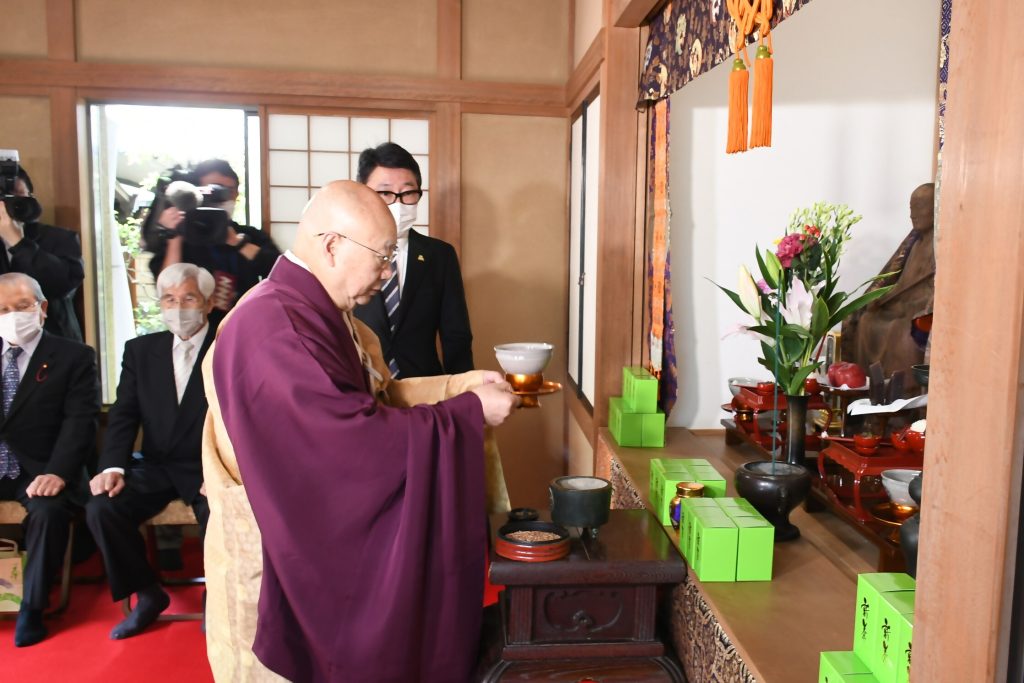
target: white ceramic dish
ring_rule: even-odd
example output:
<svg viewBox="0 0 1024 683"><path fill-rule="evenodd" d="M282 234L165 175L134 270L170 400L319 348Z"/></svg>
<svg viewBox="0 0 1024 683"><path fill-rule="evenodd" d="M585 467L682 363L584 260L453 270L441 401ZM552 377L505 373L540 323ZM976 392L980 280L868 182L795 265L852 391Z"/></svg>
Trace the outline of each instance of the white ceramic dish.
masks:
<svg viewBox="0 0 1024 683"><path fill-rule="evenodd" d="M893 504L909 507L918 508L917 504L910 495L908 489L909 483L920 474L920 470L902 469L891 469L882 472L882 478L883 484Z"/></svg>

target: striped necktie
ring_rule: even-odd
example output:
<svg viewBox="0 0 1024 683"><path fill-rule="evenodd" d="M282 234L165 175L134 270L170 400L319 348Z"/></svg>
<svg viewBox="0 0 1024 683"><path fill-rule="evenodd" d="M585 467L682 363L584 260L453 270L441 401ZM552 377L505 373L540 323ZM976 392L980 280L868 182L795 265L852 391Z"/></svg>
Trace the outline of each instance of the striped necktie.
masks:
<svg viewBox="0 0 1024 683"><path fill-rule="evenodd" d="M20 373L17 361L18 356L22 353L23 349L16 346L10 346L5 354L5 362L2 375L3 407L4 417L8 415L20 382ZM6 440L0 442L0 479L5 478L16 479L20 473L20 467Z"/></svg>
<svg viewBox="0 0 1024 683"><path fill-rule="evenodd" d="M398 275L397 266L394 266L392 275L382 289L382 294L387 314L391 335L393 336L397 328L398 312L400 300L400 294L398 284ZM387 362L392 378L397 378L399 374L399 367L392 354L388 356Z"/></svg>

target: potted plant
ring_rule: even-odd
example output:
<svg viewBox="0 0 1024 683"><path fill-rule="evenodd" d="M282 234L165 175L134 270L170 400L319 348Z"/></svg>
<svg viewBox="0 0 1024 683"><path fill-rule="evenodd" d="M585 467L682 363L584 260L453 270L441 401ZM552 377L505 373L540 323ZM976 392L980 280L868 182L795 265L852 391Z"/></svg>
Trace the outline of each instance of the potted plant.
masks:
<svg viewBox="0 0 1024 683"><path fill-rule="evenodd" d="M827 333L845 318L888 292L892 287L883 287L856 296L861 288L886 274L869 279L851 292L838 290L838 269L840 258L851 235L851 227L862 219L846 206L821 202L794 212L783 237L777 241L775 250L754 251L761 280L755 280L746 266L740 266L737 291L717 285L749 317L732 331L751 336L760 342L761 354L758 360L774 377L778 390L785 394L789 428L787 438L787 466L777 462L777 452L773 450L769 468L757 463L749 463L742 468L744 482L748 484L752 478L767 481L791 509L800 502L791 500L798 491L785 489L787 481L809 477L804 466L804 445L807 403L807 380L820 366L820 346ZM806 496L809 478L806 485L801 483L796 487ZM737 471L737 490L740 486L741 471ZM784 521L788 526L788 509Z"/></svg>

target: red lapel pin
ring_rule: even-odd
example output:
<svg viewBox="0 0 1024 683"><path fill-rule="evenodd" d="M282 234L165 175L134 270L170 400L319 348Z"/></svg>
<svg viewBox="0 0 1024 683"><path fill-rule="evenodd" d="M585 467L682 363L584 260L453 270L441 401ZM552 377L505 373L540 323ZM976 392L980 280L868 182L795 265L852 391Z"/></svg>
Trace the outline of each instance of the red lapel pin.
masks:
<svg viewBox="0 0 1024 683"><path fill-rule="evenodd" d="M49 367L48 363L43 363L38 370L36 374L35 379L38 383L42 383L48 377L48 373Z"/></svg>

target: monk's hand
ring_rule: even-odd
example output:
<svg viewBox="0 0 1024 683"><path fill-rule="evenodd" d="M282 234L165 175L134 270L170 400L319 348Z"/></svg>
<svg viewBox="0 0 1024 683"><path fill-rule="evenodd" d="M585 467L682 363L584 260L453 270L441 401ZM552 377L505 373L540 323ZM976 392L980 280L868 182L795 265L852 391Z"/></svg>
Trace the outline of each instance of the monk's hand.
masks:
<svg viewBox="0 0 1024 683"><path fill-rule="evenodd" d="M97 475L90 480L90 490L93 495L107 495L112 498L119 494L125 488L125 482L124 475L119 472L104 472Z"/></svg>
<svg viewBox="0 0 1024 683"><path fill-rule="evenodd" d="M512 393L512 386L507 382L501 381L483 384L471 390L479 397L483 408L484 418L486 424L493 427L501 424L520 403L519 397Z"/></svg>
<svg viewBox="0 0 1024 683"><path fill-rule="evenodd" d="M504 382L505 378L502 373L495 371L491 371L483 370L485 371L480 371L482 384L488 384Z"/></svg>
<svg viewBox="0 0 1024 683"><path fill-rule="evenodd" d="M37 496L50 497L55 496L61 492L65 486L65 481L57 475L53 474L43 474L36 477L29 485L26 490L26 495L31 498Z"/></svg>

